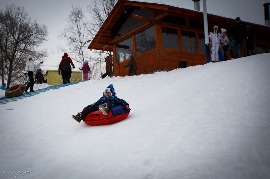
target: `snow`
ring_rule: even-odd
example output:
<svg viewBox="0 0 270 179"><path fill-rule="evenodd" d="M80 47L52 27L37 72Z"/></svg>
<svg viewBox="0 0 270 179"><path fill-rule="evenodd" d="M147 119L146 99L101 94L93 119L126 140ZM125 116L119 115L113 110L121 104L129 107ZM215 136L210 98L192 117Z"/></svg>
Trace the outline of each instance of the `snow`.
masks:
<svg viewBox="0 0 270 179"><path fill-rule="evenodd" d="M251 179L258 178L263 179L270 178L270 79L270 53L218 63L214 63L170 71L131 77L117 77L100 80L93 80L49 91L30 97L0 105L0 138L1 142L0 153L0 179L18 178L37 179L53 178L78 179L185 179L200 179L204 178L223 179ZM114 85L118 97L124 99L129 103L132 110L130 116L125 120L115 124L104 126L88 126L84 123L78 123L70 117L87 105L96 101L102 95L102 91L111 83Z"/></svg>

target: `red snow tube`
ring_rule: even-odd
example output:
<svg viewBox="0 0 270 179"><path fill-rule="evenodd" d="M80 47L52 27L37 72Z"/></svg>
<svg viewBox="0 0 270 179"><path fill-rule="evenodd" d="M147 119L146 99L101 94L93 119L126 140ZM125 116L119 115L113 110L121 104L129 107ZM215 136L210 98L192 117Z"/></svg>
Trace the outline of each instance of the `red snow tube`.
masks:
<svg viewBox="0 0 270 179"><path fill-rule="evenodd" d="M85 123L89 125L95 126L99 125L103 125L112 124L123 120L128 117L129 113L129 111L121 114L118 114L114 116L113 113L115 111L111 111L106 115L105 115L99 110L97 111L95 111L88 114L84 120Z"/></svg>
<svg viewBox="0 0 270 179"><path fill-rule="evenodd" d="M5 95L7 98L16 97L22 95L26 87L24 84L19 84L15 85L11 87L5 91Z"/></svg>

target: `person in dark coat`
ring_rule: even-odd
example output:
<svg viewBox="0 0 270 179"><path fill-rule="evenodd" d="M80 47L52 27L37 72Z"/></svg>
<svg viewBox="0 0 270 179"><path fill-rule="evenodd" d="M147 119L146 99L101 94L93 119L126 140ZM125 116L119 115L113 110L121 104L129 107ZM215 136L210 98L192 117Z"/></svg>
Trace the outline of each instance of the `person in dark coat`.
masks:
<svg viewBox="0 0 270 179"><path fill-rule="evenodd" d="M113 57L114 56L110 55L105 58L106 66L106 73L102 74L102 79L106 77L107 76L112 77L113 75Z"/></svg>
<svg viewBox="0 0 270 179"><path fill-rule="evenodd" d="M111 109L117 105L122 105L128 110L130 110L129 105L125 100L118 98L115 94L115 93L114 89L112 85L109 85L105 90L102 97L99 100L94 103L87 106L80 112L76 115L71 116L78 122L81 122L81 120L85 119L86 116L90 113L94 111L96 111L103 108L106 111L101 111L106 115Z"/></svg>
<svg viewBox="0 0 270 179"><path fill-rule="evenodd" d="M128 63L125 67L126 68L127 66L129 70L128 73L129 76L133 76L136 75L137 67L136 63L136 59L135 56L131 55Z"/></svg>
<svg viewBox="0 0 270 179"><path fill-rule="evenodd" d="M236 44L238 48L238 54L235 56L240 57L245 57L247 53L246 48L246 27L245 22L244 24L238 16L235 20L235 23L232 28L232 34L234 37Z"/></svg>
<svg viewBox="0 0 270 179"><path fill-rule="evenodd" d="M58 72L60 76L60 72L62 74L63 84L65 84L70 83L71 73L72 73L71 68L71 64L74 70L75 66L72 61L72 60L68 55L67 53L64 53L64 56L63 56L61 61L59 65Z"/></svg>
<svg viewBox="0 0 270 179"><path fill-rule="evenodd" d="M246 26L246 41L247 51L247 55L250 56L255 54L254 49L254 45L253 40L254 42L254 37L253 33L250 28L250 26Z"/></svg>
<svg viewBox="0 0 270 179"><path fill-rule="evenodd" d="M44 77L41 71L41 69L39 69L36 74L35 77L36 83L38 84L42 84L44 80Z"/></svg>

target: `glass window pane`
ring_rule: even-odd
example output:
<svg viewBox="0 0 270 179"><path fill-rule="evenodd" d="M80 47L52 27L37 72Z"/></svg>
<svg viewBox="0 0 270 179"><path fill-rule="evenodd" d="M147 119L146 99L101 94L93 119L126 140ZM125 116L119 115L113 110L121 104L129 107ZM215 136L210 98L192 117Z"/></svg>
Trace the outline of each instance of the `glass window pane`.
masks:
<svg viewBox="0 0 270 179"><path fill-rule="evenodd" d="M178 30L173 28L166 27L162 27L162 47L165 48L178 48Z"/></svg>
<svg viewBox="0 0 270 179"><path fill-rule="evenodd" d="M112 33L114 37L113 39L116 39L129 32L145 24L145 22L137 20L131 17L134 15L136 15L149 18L153 18L153 12L148 10L140 9L135 8L137 7L132 7L134 8L129 8L125 10L121 16L112 29Z"/></svg>
<svg viewBox="0 0 270 179"><path fill-rule="evenodd" d="M195 33L193 32L186 31L182 31L182 49L185 51L189 51L194 52L196 51L195 38Z"/></svg>
<svg viewBox="0 0 270 179"><path fill-rule="evenodd" d="M132 39L131 37L121 42L116 45L117 61L119 62L123 62L125 60L129 59L131 55L132 49Z"/></svg>
<svg viewBox="0 0 270 179"><path fill-rule="evenodd" d="M265 53L265 45L259 44L256 45L256 50L257 54L260 54Z"/></svg>
<svg viewBox="0 0 270 179"><path fill-rule="evenodd" d="M136 52L138 53L142 53L153 49L156 48L155 34L155 30L154 26L153 26L137 34L136 35Z"/></svg>
<svg viewBox="0 0 270 179"><path fill-rule="evenodd" d="M199 34L199 49L200 53L206 54L205 53L205 39L204 34Z"/></svg>

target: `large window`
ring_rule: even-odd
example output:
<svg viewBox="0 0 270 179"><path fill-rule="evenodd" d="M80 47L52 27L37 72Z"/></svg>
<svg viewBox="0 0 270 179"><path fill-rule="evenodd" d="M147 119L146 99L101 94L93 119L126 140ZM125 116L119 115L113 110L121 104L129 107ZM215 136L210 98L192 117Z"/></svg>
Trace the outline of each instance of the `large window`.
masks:
<svg viewBox="0 0 270 179"><path fill-rule="evenodd" d="M257 44L256 46L256 50L257 54L265 53L265 45L261 44Z"/></svg>
<svg viewBox="0 0 270 179"><path fill-rule="evenodd" d="M129 32L145 24L145 22L137 20L132 17L134 15L150 18L153 18L153 12L148 10L138 9L135 7L131 8L128 8L124 11L120 17L120 18L116 23L112 29L112 33L114 37L113 39L116 39Z"/></svg>
<svg viewBox="0 0 270 179"><path fill-rule="evenodd" d="M165 48L178 48L178 30L174 28L164 27L162 27L162 47Z"/></svg>
<svg viewBox="0 0 270 179"><path fill-rule="evenodd" d="M199 34L199 51L200 53L204 53L205 55L205 39L204 34Z"/></svg>
<svg viewBox="0 0 270 179"><path fill-rule="evenodd" d="M154 26L153 26L137 34L136 35L136 52L138 53L142 53L153 49L156 48L155 34L155 30Z"/></svg>
<svg viewBox="0 0 270 179"><path fill-rule="evenodd" d="M195 52L196 50L195 35L195 33L193 32L186 31L182 31L182 48L184 51L188 51Z"/></svg>
<svg viewBox="0 0 270 179"><path fill-rule="evenodd" d="M132 49L132 39L131 37L121 42L116 45L117 61L119 62L123 62L125 60L129 59L131 55Z"/></svg>

